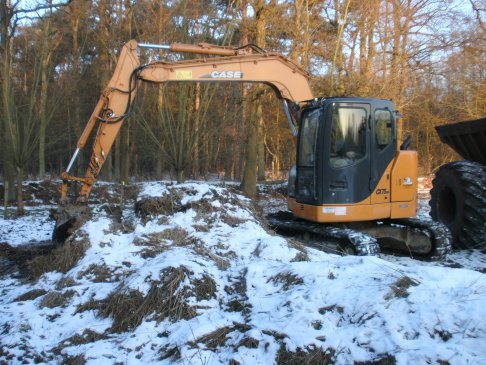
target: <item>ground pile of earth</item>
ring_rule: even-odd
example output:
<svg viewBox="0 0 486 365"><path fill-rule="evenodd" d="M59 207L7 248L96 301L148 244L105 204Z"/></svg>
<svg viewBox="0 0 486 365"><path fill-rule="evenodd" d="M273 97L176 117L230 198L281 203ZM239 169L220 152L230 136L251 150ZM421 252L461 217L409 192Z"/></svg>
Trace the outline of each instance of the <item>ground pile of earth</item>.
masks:
<svg viewBox="0 0 486 365"><path fill-rule="evenodd" d="M259 207L232 189L199 182L177 185L156 182L140 184L122 203L114 192L110 202L95 206L93 217L62 245L50 248L22 260L24 264L0 275L0 363L25 363L118 364L122 363L195 364L394 364L427 363L454 364L479 363L486 358L486 309L483 304L486 293L486 277L480 270L450 267L443 263L429 263L400 258L339 256L314 250L278 236L267 228ZM25 242L13 245L9 240L13 233L0 238L10 249L25 250Z"/></svg>

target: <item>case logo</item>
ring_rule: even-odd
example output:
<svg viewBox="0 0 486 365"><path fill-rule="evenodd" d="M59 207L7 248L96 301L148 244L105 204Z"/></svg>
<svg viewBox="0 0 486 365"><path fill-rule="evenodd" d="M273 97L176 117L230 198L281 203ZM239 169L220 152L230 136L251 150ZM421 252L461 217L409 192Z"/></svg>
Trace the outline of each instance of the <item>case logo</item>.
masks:
<svg viewBox="0 0 486 365"><path fill-rule="evenodd" d="M225 79L239 79L243 78L243 72L239 71L213 71L210 73L201 75L200 78Z"/></svg>

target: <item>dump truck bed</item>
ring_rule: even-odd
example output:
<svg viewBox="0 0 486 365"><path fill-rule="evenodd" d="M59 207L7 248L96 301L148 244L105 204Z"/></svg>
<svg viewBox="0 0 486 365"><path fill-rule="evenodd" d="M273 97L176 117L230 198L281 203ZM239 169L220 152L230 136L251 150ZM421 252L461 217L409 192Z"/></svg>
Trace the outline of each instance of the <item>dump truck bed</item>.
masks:
<svg viewBox="0 0 486 365"><path fill-rule="evenodd" d="M438 126L435 127L442 142L447 144L455 150L460 155L465 159L477 162L486 165L486 118L482 118L476 120L466 121Z"/></svg>

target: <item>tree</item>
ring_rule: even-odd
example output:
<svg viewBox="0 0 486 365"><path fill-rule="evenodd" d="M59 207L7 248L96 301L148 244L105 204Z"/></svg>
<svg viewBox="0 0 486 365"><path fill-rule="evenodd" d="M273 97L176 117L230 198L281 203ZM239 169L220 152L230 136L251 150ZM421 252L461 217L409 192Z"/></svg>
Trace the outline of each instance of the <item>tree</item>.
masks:
<svg viewBox="0 0 486 365"><path fill-rule="evenodd" d="M52 62L53 54L60 45L61 43L61 38L58 30L53 30L51 25L52 9L52 0L48 2L51 7L47 16L42 22L42 31L39 35L39 41L40 47L39 51L41 67L40 72L40 83L39 110L39 149L38 153L39 167L39 177L44 178L46 171L46 130L49 122L52 116L49 110L48 105L49 79L52 73Z"/></svg>
<svg viewBox="0 0 486 365"><path fill-rule="evenodd" d="M14 180L17 179L17 192L18 214L23 215L22 186L26 164L32 153L32 146L36 146L38 135L34 127L34 115L35 95L38 85L39 72L37 67L34 78L33 87L25 93L28 101L25 105L20 104L14 94L13 61L13 41L19 21L35 13L66 5L70 1L59 3L37 4L30 8L19 8L19 2L12 4L7 0L0 0L0 38L0 61L2 72L2 105L3 139L2 143L5 186L9 186L11 192L5 196L12 200Z"/></svg>

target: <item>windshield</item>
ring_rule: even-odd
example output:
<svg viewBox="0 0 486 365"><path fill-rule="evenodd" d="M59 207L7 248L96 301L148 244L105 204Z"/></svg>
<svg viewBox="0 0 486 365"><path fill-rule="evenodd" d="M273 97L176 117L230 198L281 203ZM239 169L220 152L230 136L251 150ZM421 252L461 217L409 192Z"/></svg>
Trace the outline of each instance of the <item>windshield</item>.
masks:
<svg viewBox="0 0 486 365"><path fill-rule="evenodd" d="M332 120L330 146L330 163L333 168L340 168L350 165L364 157L366 153L366 123L368 118L366 109L359 107L353 107L334 105L332 111Z"/></svg>

